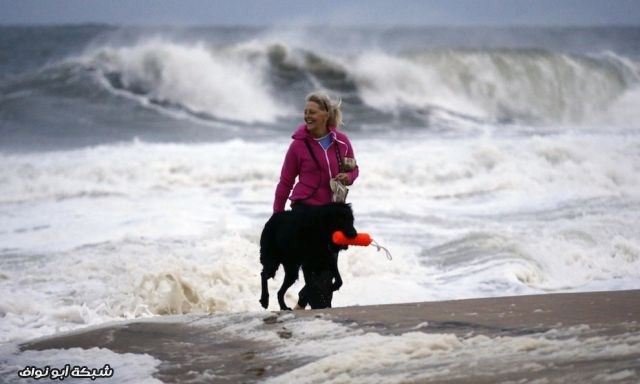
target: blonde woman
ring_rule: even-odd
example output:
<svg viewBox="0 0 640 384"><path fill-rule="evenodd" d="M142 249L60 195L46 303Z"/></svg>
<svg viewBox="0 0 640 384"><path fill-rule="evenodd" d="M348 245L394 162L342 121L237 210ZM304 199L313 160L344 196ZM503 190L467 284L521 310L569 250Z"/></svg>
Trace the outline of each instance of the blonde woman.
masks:
<svg viewBox="0 0 640 384"><path fill-rule="evenodd" d="M273 207L274 212L284 211L287 198L291 201L292 209L304 205L322 205L332 202L331 180L336 180L347 186L353 184L359 174L359 170L355 163L354 151L347 135L337 129L342 122L342 114L340 108L340 102L334 102L324 93L313 93L307 96L304 112L304 124L300 125L292 136L292 141L286 154L279 182L276 189ZM297 177L298 181L294 184Z"/></svg>
<svg viewBox="0 0 640 384"><path fill-rule="evenodd" d="M279 182L276 188L273 209L274 213L284 211L287 198L291 201L291 210L302 210L312 206L324 205L336 200L334 194L337 185L350 186L357 179L359 172L351 143L346 134L337 129L342 123L341 103L334 101L324 93L316 92L307 96L304 111L304 121L293 134L282 168ZM297 309L304 309L308 303L314 309L330 307L333 293L343 284L338 272L335 277L331 271L324 271L315 275L312 281L305 281L305 287L300 291ZM335 245L331 250L334 255L336 266L339 248Z"/></svg>

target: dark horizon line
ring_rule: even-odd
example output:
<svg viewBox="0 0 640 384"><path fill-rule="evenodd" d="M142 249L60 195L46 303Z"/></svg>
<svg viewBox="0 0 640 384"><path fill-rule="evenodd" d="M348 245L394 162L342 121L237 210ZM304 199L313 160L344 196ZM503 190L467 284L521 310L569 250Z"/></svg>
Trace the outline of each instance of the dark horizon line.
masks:
<svg viewBox="0 0 640 384"><path fill-rule="evenodd" d="M499 29L522 28L547 28L551 29L560 28L640 28L640 24L611 24L605 23L581 24L528 24L524 23L518 24L416 24L413 23L403 24L398 23L394 24L367 23L335 26L330 23L318 24L307 24L293 23L289 25L277 23L267 24L215 23L217 24L166 24L162 23L154 24L141 24L127 23L119 24L103 22L76 22L62 23L48 22L26 23L0 23L0 27L5 28L21 28L78 27L144 28L176 28L189 29L212 28L252 28L256 29L277 28L325 28L328 26L333 29L363 28L368 29L391 29L395 28L400 29L404 28L408 29L423 28L458 28L462 29L467 28L484 28Z"/></svg>

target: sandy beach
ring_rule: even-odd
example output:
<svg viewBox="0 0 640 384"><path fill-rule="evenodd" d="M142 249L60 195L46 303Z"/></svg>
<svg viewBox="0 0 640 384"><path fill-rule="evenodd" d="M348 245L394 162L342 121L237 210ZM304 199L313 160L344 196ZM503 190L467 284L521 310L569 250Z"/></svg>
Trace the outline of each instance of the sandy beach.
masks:
<svg viewBox="0 0 640 384"><path fill-rule="evenodd" d="M158 362L147 382L182 383L219 382L337 382L531 383L603 383L638 383L640 375L640 290L626 291L552 294L389 305L345 307L324 310L285 312L251 312L217 315L168 316L109 324L23 343L20 347L23 353L63 355L66 350L107 349L118 354L148 354ZM113 381L125 373L114 368ZM92 366L101 366L108 361L91 361Z"/></svg>

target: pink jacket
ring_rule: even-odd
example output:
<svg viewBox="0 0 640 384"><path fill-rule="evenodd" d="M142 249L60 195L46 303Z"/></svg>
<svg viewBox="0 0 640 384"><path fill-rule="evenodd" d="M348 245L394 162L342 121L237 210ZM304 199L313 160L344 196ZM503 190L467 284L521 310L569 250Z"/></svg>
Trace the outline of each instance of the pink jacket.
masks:
<svg viewBox="0 0 640 384"><path fill-rule="evenodd" d="M342 157L355 158L351 144L346 135L332 127L328 127L333 141L326 151L308 132L304 123L292 135L293 140L288 149L281 172L280 180L276 188L273 209L274 213L284 211L287 197L293 202L299 202L310 205L322 205L330 203L332 194L328 181L336 176L339 170L338 160L334 149L337 144ZM347 172L350 186L358 176L359 172L357 165L354 170ZM319 169L304 142L305 140L309 143L320 165ZM294 187L296 176L298 180Z"/></svg>

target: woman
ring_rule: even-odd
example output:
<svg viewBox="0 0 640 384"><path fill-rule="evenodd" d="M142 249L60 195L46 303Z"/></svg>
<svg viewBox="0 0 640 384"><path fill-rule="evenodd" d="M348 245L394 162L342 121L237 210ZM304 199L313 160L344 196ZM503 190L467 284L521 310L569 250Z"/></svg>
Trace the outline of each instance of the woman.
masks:
<svg viewBox="0 0 640 384"><path fill-rule="evenodd" d="M332 202L332 180L337 181L344 185L351 185L358 176L359 170L355 163L354 152L348 137L336 129L342 122L342 115L339 102L334 102L325 94L316 92L307 96L304 112L304 124L300 125L292 135L293 139L286 154L279 182L276 188L273 209L274 213L284 211L287 198L291 201L292 210L304 209L308 206L328 204ZM304 288L300 291L297 309L305 308L308 302L314 309L330 306L333 289L326 288L332 284L328 275L320 275L315 282L307 282ZM335 282L338 287L342 282ZM336 259L338 249L334 253Z"/></svg>

